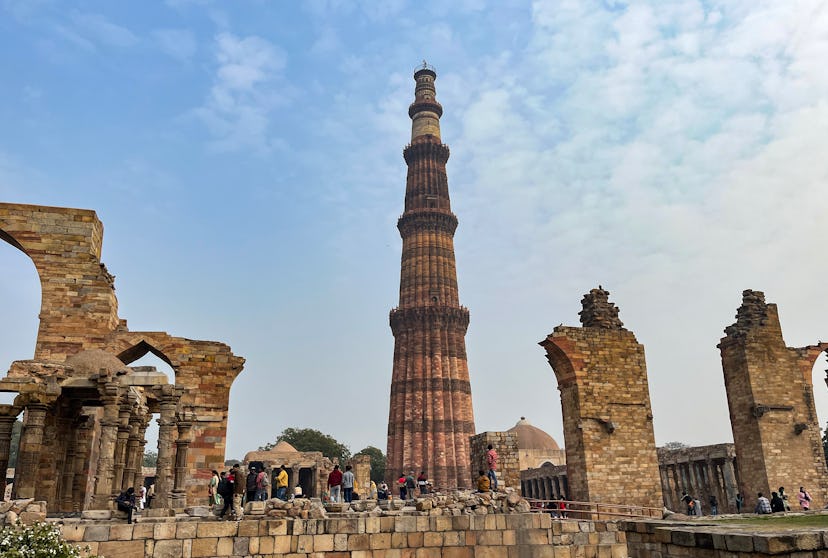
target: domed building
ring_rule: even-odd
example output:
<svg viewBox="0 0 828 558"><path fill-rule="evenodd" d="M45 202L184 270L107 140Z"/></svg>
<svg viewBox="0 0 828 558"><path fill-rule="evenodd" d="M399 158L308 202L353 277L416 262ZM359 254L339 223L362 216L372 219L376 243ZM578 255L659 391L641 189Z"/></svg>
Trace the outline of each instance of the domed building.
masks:
<svg viewBox="0 0 828 558"><path fill-rule="evenodd" d="M558 444L552 436L531 424L524 416L515 425L506 432L516 433L519 458L519 471L541 467L546 464L555 465L565 465L566 461L565 452Z"/></svg>

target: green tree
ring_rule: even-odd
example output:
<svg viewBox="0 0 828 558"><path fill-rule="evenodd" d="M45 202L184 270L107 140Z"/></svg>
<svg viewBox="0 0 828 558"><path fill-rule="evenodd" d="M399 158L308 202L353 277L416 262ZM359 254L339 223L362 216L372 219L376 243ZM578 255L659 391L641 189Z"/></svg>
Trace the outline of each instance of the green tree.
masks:
<svg viewBox="0 0 828 558"><path fill-rule="evenodd" d="M666 443L663 447L665 449L670 450L674 450L686 448L690 447L690 446L682 442L676 441Z"/></svg>
<svg viewBox="0 0 828 558"><path fill-rule="evenodd" d="M155 467L157 464L157 460L158 456L156 451L151 450L147 450L144 454L143 459L143 466L148 467Z"/></svg>
<svg viewBox="0 0 828 558"><path fill-rule="evenodd" d="M7 466L11 468L17 467L16 466L19 448L19 443L22 427L22 422L18 419L13 425L12 429L9 461Z"/></svg>
<svg viewBox="0 0 828 558"><path fill-rule="evenodd" d="M344 463L352 455L348 446L339 442L331 436L314 429L304 428L295 428L291 427L284 430L280 433L275 442L269 443L259 448L260 451L272 449L278 442L285 441L301 452L317 451L322 452L323 455L330 458L338 458L340 463Z"/></svg>
<svg viewBox="0 0 828 558"><path fill-rule="evenodd" d="M369 455L371 459L371 471L370 478L377 483L381 483L384 477L386 466L386 457L381 450L373 446L369 446L356 453L361 454Z"/></svg>

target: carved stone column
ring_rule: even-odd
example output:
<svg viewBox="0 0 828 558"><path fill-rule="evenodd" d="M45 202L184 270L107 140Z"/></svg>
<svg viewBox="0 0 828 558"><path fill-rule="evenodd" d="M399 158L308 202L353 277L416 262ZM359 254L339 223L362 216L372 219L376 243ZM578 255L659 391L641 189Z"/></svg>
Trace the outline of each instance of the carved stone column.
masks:
<svg viewBox="0 0 828 558"><path fill-rule="evenodd" d="M722 465L722 470L725 486L725 490L728 501L728 507L735 507L736 494L741 491L737 485L734 469L734 463L732 459L725 459ZM743 498L746 495L742 494Z"/></svg>
<svg viewBox="0 0 828 558"><path fill-rule="evenodd" d="M66 512L73 511L73 500L72 502L75 473L74 469L77 451L77 442L76 431L77 423L71 424L71 432L66 441L66 449L61 481L59 499L60 505L59 510Z"/></svg>
<svg viewBox="0 0 828 558"><path fill-rule="evenodd" d="M135 453L135 468L133 484L137 492L144 483L143 464L144 455L147 441L145 437L147 428L152 416L146 413L143 415L139 415L138 429L137 446Z"/></svg>
<svg viewBox="0 0 828 558"><path fill-rule="evenodd" d="M90 495L86 493L88 485L88 481L87 460L89 456L91 448L91 434L94 421L93 417L89 415L81 414L75 431L76 441L76 447L75 458L73 466L74 477L72 485L72 493L73 511L79 511L85 508L85 504L89 499Z"/></svg>
<svg viewBox="0 0 828 558"><path fill-rule="evenodd" d="M20 440L17 463L15 471L15 477L13 499L34 498L35 494L39 461L43 440L44 427L48 405L40 402L32 402L25 405L25 418Z"/></svg>
<svg viewBox="0 0 828 558"><path fill-rule="evenodd" d="M177 419L178 436L176 443L175 470L175 478L172 499L174 508L183 508L187 506L186 497L186 487L185 485L188 475L187 459L189 446L191 442L191 432L193 423L182 413Z"/></svg>
<svg viewBox="0 0 828 558"><path fill-rule="evenodd" d="M117 496L123 489L124 479L124 473L127 464L126 461L127 445L130 432L130 418L132 414L132 410L133 402L128 400L122 402L119 409L118 418L118 424L114 457L113 480L113 495Z"/></svg>
<svg viewBox="0 0 828 558"><path fill-rule="evenodd" d="M155 494L158 508L169 508L170 504L173 457L173 445L176 422L176 413L182 389L169 385L159 386L160 398L160 416L158 420L159 427L158 448L158 456L157 460Z"/></svg>
<svg viewBox="0 0 828 558"><path fill-rule="evenodd" d="M21 410L20 408L13 405L4 404L0 406L0 500L2 500L6 487L6 472L10 455L10 449L12 430L14 425Z"/></svg>
<svg viewBox="0 0 828 558"><path fill-rule="evenodd" d="M103 417L101 421L100 450L97 467L95 492L91 504L92 509L108 509L114 486L114 480L115 456L118 432L120 407L122 391L122 387L115 382L105 382L99 389L104 408Z"/></svg>
<svg viewBox="0 0 828 558"><path fill-rule="evenodd" d="M129 429L125 454L125 466L121 486L121 490L125 490L131 486L135 488L136 493L140 493L140 488L143 476L137 477L136 472L141 470L143 459L144 432L146 420L146 407L139 401L133 408L129 418ZM136 483L136 478L140 478L141 482Z"/></svg>

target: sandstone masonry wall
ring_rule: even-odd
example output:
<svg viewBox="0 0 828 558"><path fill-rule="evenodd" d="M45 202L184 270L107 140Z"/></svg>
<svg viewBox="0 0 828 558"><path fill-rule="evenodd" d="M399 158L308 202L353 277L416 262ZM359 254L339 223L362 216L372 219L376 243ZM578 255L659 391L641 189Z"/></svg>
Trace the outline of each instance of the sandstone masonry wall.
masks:
<svg viewBox="0 0 828 558"><path fill-rule="evenodd" d="M653 428L653 422L643 345L638 343L633 333L623 328L616 306L608 301L608 292L599 287L584 296L581 316L582 328L558 326L541 344L556 375L562 403L569 495L571 500L616 503L654 507L662 507L662 495Z"/></svg>
<svg viewBox="0 0 828 558"><path fill-rule="evenodd" d="M763 292L746 290L734 324L727 327L719 345L742 492L746 497L746 504L752 508L760 491L767 495L782 485L794 498L799 486L806 486L819 508L828 503L828 475L813 398L811 369L818 355L828 347L824 344L797 349L786 347L782 334L776 304L766 304Z"/></svg>
<svg viewBox="0 0 828 558"><path fill-rule="evenodd" d="M62 528L63 537L83 547L89 544L91 552L103 558L199 558L214 557L360 558L569 558L591 557L623 558L627 556L626 535L613 523L567 520L552 520L548 514L505 514L480 516L418 516L372 517L307 520L299 519L224 521L180 521L142 522L131 525L66 520Z"/></svg>
<svg viewBox="0 0 828 558"><path fill-rule="evenodd" d="M517 434L512 432L493 432L489 431L470 437L470 442L472 461L470 474L472 479L477 479L479 470L488 471L486 455L490 443L498 454L498 464L497 468L498 488L510 487L515 488L520 488L520 477L518 443Z"/></svg>

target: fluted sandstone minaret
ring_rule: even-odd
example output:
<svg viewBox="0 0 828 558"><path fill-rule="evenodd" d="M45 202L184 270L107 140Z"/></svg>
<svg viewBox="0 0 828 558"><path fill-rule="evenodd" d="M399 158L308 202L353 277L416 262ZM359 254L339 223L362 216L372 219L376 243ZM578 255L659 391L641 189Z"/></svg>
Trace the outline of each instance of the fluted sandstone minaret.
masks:
<svg viewBox="0 0 828 558"><path fill-rule="evenodd" d="M415 99L408 109L412 124L411 144L404 149L404 157L408 167L404 212L397 224L403 241L399 306L390 312L390 323L395 340L395 345L388 430L387 476L390 480L403 472L424 470L437 487L466 487L471 486L469 446L469 437L475 433L467 359L464 339L469 321L469 311L459 304L453 237L458 221L451 211L446 172L449 148L441 142L440 129L441 106L435 99L435 71L425 64L415 72Z"/></svg>

